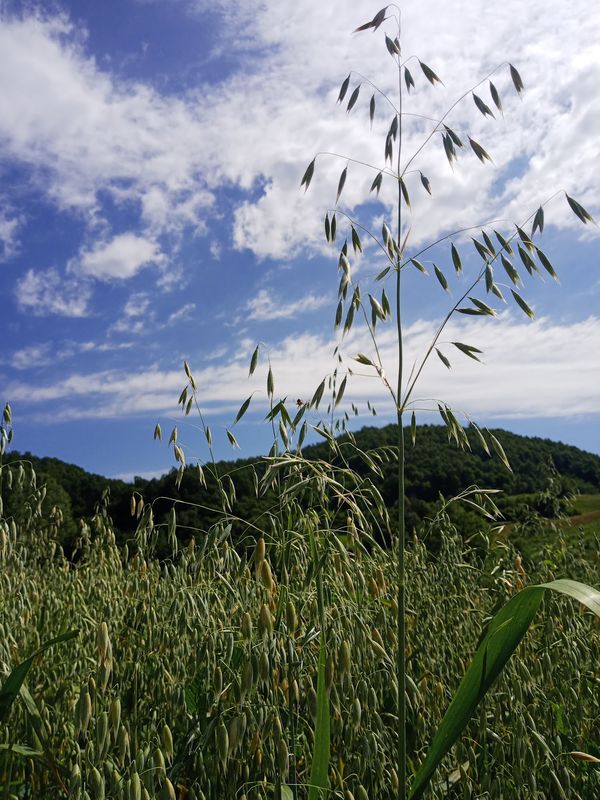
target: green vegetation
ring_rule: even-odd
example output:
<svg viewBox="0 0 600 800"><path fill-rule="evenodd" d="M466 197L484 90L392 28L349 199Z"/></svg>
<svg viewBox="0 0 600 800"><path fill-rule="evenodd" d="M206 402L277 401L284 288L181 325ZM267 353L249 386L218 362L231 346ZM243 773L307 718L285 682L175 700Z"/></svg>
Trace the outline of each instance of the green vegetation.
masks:
<svg viewBox="0 0 600 800"><path fill-rule="evenodd" d="M558 445L536 442L534 451L521 447L522 439L483 430L444 403L434 401L446 429L416 425L414 389L433 351L449 367L440 337L454 313L490 317L507 290L493 272L500 262L515 287L523 281L509 256L532 276L542 270L556 277L549 259L532 240L544 229L544 205L511 233L483 229L473 243L482 263L461 287L460 231L416 251L410 241L409 168L428 143L439 138L451 166L464 142L442 116L408 160L402 152L404 82L407 93L416 83L401 55L399 9L389 5L356 30L377 30L391 16L398 29L384 40L399 82L396 101L376 88L368 108L373 123L378 95L393 116L385 141L383 169L344 157L334 206L324 217L327 242L336 242L337 214L349 227L337 261L341 275L335 325L345 334L363 317L373 349L352 359L380 380L393 402L398 424L335 438L344 425L334 419L352 373L341 357L309 401L289 410L284 399L276 400L271 365L265 380L274 440L270 455L259 463L216 464L193 373L185 362L186 383L179 401L186 416L195 408L208 450L207 463L189 471L176 427L169 438L179 468L160 482L137 482L128 504L136 531L114 530L106 491L92 519L73 528L75 503L51 475L42 487L30 462L0 460L0 598L1 608L0 769L5 800L69 797L73 800L217 800L221 798L296 800L392 798L590 798L598 795L600 762L598 676L600 593L566 575L598 584L598 564L587 556L582 535L567 550L562 533L577 490L598 491L598 459ZM405 270L427 271L421 259L440 243L447 247L459 291L428 346L406 380L402 312ZM391 181L398 199L395 219L378 236L338 207L351 162L376 172L372 192ZM363 252L360 234L373 240L385 265L364 295L353 278L351 260ZM528 562L512 547L519 536L542 532L552 523L555 536ZM376 326L395 321L397 362L384 370L377 342ZM312 425L324 444L302 450L310 415L318 411L327 385L331 395L326 417ZM0 457L12 439L10 407L6 406L0 428ZM513 530L499 529L498 488L511 492L504 503ZM458 356L479 360L478 346L450 341ZM534 314L521 294L509 286L511 301L530 318ZM445 438L463 451L448 464L441 454ZM567 194L568 205L582 222L592 221L589 213ZM471 150L482 163L491 159L481 144L468 137ZM441 81L434 71L417 59L418 67L432 86ZM96 481L66 469L85 493ZM471 91L472 98L483 116L495 116L480 96ZM520 94L524 85L514 66L508 65L513 88ZM450 283L441 268L430 263L444 292ZM315 170L315 156L300 183L308 190ZM357 104L363 76L348 99L348 112ZM499 92L491 81L488 87L495 108L502 110ZM183 499L165 500L163 487L185 493ZM252 395L241 404L234 425L248 412ZM383 289L388 275L394 288L392 304ZM258 346L249 365L251 375L260 363ZM340 103L350 88L350 74L340 88ZM422 189L431 194L430 181L420 172ZM429 442L416 456L408 445ZM435 507L440 491L454 496Z"/></svg>
<svg viewBox="0 0 600 800"><path fill-rule="evenodd" d="M495 500L508 521L524 521L536 507L536 495L545 491L555 471L559 473L560 491L565 494L577 493L573 513L581 515L600 508L593 498L600 487L600 457L551 440L520 436L496 429L490 431L502 442L513 472L484 452L476 437L472 437L472 451L457 450L449 441L444 426L424 425L419 427L418 446L406 450L406 475L407 525L409 530L429 530L426 524L440 509L440 495L449 500L469 486L492 487L503 491ZM133 484L92 475L77 467L52 458L39 458L29 453L8 452L4 464L24 463L35 470L38 485L47 487L43 507L48 517L54 505L61 509L60 543L69 554L74 547L81 518L88 521L107 490L106 505L114 526L117 541L123 544L133 537L137 523L130 513L131 491L137 491L150 503L157 523L166 523L174 497L178 502L178 536L184 544L195 531L203 531L219 518L218 488L207 471L205 486L199 482L197 469L189 465L179 477L176 469L152 481L137 478ZM220 476L232 475L237 492L231 511L239 520L253 520L267 512L275 500L273 490L257 497L253 474L264 475L265 462L261 459L216 462L215 469ZM353 439L358 449L365 452L386 449L390 455L381 465L381 475L370 475L392 515L398 499L393 450L396 439L396 425L365 427L354 434ZM3 486L2 496L6 516L21 524L29 514L26 490ZM454 502L447 511L466 537L489 524L480 514ZM327 443L303 448L303 457L315 461L329 458ZM360 458L349 456L350 467L364 475L369 471ZM233 520L233 535L243 535L244 525ZM428 545L434 548L436 536L428 535Z"/></svg>
<svg viewBox="0 0 600 800"><path fill-rule="evenodd" d="M56 544L61 530L36 516L34 528L0 522L0 661L4 673L49 639L75 627L78 639L54 647L34 662L23 693L0 726L0 771L5 798L187 798L273 798L278 781L287 782L292 796L305 797L314 741L319 637L315 622L318 604L309 536L317 536L327 551L322 575L329 646L326 669L331 705L331 754L329 771L333 798L395 798L397 777L394 756L395 680L390 677L390 656L396 646L394 591L396 567L390 551L369 543L373 532L358 508L342 532L329 526L335 502L315 502L308 512L289 493L281 507L264 519L257 539L233 550L223 521L200 535L165 562L156 558L150 548L120 549L103 507L84 530L77 564L65 560ZM428 798L490 797L495 798L593 798L600 789L599 768L568 753L581 751L600 758L599 629L580 608L563 600L549 599L535 626L432 783ZM409 769L415 771L469 660L485 621L521 587L572 573L596 585L600 582L598 563L576 546L547 545L535 571L527 573L518 556L508 548L469 547L444 515L432 523L440 535L440 552L433 556L418 539L411 539L406 558L411 577L407 598L408 715Z"/></svg>

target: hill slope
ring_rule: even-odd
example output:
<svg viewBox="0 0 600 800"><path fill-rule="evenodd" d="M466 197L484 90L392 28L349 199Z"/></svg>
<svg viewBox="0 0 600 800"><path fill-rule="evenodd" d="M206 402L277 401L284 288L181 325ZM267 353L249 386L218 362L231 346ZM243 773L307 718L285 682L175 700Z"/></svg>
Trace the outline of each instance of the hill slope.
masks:
<svg viewBox="0 0 600 800"><path fill-rule="evenodd" d="M409 526L430 512L440 493L449 498L472 484L501 490L508 495L540 492L547 488L550 477L558 471L564 489L588 493L600 492L600 457L571 446L545 439L521 436L499 430L492 431L501 441L513 468L512 474L495 458L491 458L473 441L473 452L463 452L449 445L444 426L420 426L418 430L416 447L406 446L406 491L408 499ZM199 484L196 468L188 467L178 490L175 470L153 480L137 479L134 485L92 474L54 458L38 458L28 453L21 455L13 450L4 460L12 463L22 459L32 465L38 476L38 484L45 483L47 487L46 508L60 504L65 520L62 530L67 540L75 534L77 519L91 515L105 488L110 490L109 510L116 527L124 537L130 535L135 526L129 512L130 498L133 488L142 493L146 501L156 500L155 514L159 521L167 513L170 503L156 498L170 497L205 506L218 505L214 484L204 488ZM216 466L220 474L234 474L237 494L235 513L246 519L253 519L266 507L264 499L255 497L251 467L262 468L260 459L219 462ZM354 435L356 443L362 450L393 446L396 428L389 425L384 427L365 427ZM376 482L389 509L397 503L395 467L391 462L383 466L383 479ZM2 491L6 515L21 516L25 498L23 491L8 490L5 484ZM191 506L180 514L181 523L201 529L211 522L211 514ZM328 445L324 443L306 447L303 454L309 459L328 459ZM350 463L358 472L366 472L365 465L357 460Z"/></svg>

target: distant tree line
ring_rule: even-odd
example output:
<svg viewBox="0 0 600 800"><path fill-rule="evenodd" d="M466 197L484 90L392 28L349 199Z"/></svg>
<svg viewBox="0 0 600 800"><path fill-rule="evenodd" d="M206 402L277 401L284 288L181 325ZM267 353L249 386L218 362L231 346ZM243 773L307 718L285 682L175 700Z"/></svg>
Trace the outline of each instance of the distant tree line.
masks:
<svg viewBox="0 0 600 800"><path fill-rule="evenodd" d="M545 439L522 436L499 430L492 431L501 441L512 467L508 472L499 459L486 454L475 436L471 437L472 452L464 452L449 444L445 427L426 425L418 427L416 447L407 446L406 463L407 522L409 531L435 512L441 496L449 498L471 485L502 490L498 504L508 518L523 513L523 504L530 506L540 505L537 511L546 516L554 509L565 510L559 501L572 493L600 493L600 457L571 446ZM79 520L91 518L105 491L106 505L120 539L125 542L135 533L136 521L131 512L131 496L134 491L153 504L155 522L165 522L174 500L185 501L177 506L178 534L184 539L206 529L220 517L221 504L217 483L210 475L231 476L235 486L235 499L231 510L237 519L253 521L266 513L275 503L274 492L256 497L255 484L264 472L265 462L260 458L218 462L205 470L206 486L200 482L196 466L185 467L180 483L175 469L156 479L135 478L133 483L103 477L55 458L39 458L31 454L12 451L5 455L4 464L13 464L14 473L19 461L36 472L37 486L45 485L44 509L48 515L55 506L61 510L61 538L68 551L78 535ZM381 464L382 474L375 482L392 517L398 500L393 448L395 425L366 427L352 435L357 447L364 451L386 449L390 457ZM12 516L21 524L28 520L29 483L13 481L11 488L3 480L2 491L5 518ZM477 529L482 519L457 504L450 513L466 532ZM307 459L330 459L329 445L325 442L305 447L303 453ZM349 466L368 477L368 467L357 457L350 457ZM515 495L528 495L532 498L515 499Z"/></svg>

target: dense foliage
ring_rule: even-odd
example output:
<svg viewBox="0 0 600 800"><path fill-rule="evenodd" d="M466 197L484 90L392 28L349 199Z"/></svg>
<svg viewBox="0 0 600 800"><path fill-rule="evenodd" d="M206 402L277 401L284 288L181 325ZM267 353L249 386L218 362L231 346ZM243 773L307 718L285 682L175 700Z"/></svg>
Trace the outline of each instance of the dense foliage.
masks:
<svg viewBox="0 0 600 800"><path fill-rule="evenodd" d="M509 472L498 459L489 457L473 436L471 452L457 450L448 440L445 426L421 426L418 431L417 446L406 451L407 518L409 530L418 527L421 521L436 514L440 495L449 498L471 485L501 489L507 498L517 494L530 493L532 497L514 502L500 498L499 505L509 519L521 518L532 507L547 517L537 495L546 491L550 482L558 476L560 484L555 495L565 497L573 491L593 493L600 491L600 457L551 440L520 436L504 431L492 431L502 442L513 470ZM255 473L264 474L264 461L257 459L219 462L205 470L207 485L203 486L194 467L186 467L179 486L176 469L154 480L136 478L133 485L91 474L80 468L52 458L41 458L12 451L5 456L5 463L21 461L34 467L40 485L46 485L45 510L57 505L62 511L62 541L68 551L72 549L80 518L89 519L105 490L109 490L108 506L118 540L124 543L133 533L137 524L130 514L130 499L133 490L143 494L144 500L153 504L155 519L166 521L173 497L186 502L177 509L182 539L187 541L191 531L204 529L219 518L221 506L217 484L211 478L211 469L221 476L231 475L235 482L235 496L231 512L242 520L252 520L267 512L276 499L272 491L257 498L255 490ZM386 448L393 457L396 426L366 427L354 434L355 443L364 451ZM398 501L394 459L382 463L382 476L372 476L391 514ZM5 489L2 494L7 515L23 523L29 513L26 494ZM481 527L481 518L456 507L451 510L454 520L466 534ZM304 457L316 460L328 457L328 444L317 444L304 448ZM351 457L348 464L366 477L370 468L357 457Z"/></svg>
<svg viewBox="0 0 600 800"><path fill-rule="evenodd" d="M308 512L296 488L301 476L288 467L277 477L279 504L249 528L246 539L234 550L226 515L166 561L155 558L153 523L146 506L140 509L137 542L120 548L104 506L80 532L75 563L62 557L60 520L34 509L27 525L0 519L0 686L11 669L51 637L75 627L79 638L55 646L38 659L29 675L26 693L17 698L0 726L0 780L8 797L31 800L165 798L305 798L314 738L316 670L320 638L311 540L321 546L328 650L327 673L332 715L330 776L333 797L359 800L394 797L395 678L390 656L396 646L395 595L396 567L387 550L376 546L367 508L380 502L355 476L342 527L333 524L340 516L339 500L318 475ZM553 599L432 786L429 798L592 798L600 791L598 767L567 755L574 750L600 756L599 635L591 616L570 604ZM467 547L445 516L434 522L442 547L435 557L415 538L407 551L411 578L408 588L409 764L414 771L471 656L488 615L524 584L569 573L599 585L599 566L558 545L546 550L535 574L527 574L518 556L504 548L494 551L481 541L477 550Z"/></svg>

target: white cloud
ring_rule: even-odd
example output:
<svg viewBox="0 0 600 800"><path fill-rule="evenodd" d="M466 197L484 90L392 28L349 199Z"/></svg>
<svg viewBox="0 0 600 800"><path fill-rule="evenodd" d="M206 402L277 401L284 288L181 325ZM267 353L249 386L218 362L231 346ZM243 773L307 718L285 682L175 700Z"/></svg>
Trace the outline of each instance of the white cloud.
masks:
<svg viewBox="0 0 600 800"><path fill-rule="evenodd" d="M267 289L261 289L255 297L246 303L246 309L249 313L246 318L252 320L263 321L292 318L304 313L317 310L330 302L326 296L319 297L310 294L296 301L288 303L275 299Z"/></svg>
<svg viewBox="0 0 600 800"><path fill-rule="evenodd" d="M181 308L170 314L165 325L173 325L177 323L191 318L196 309L196 304L191 302L183 305Z"/></svg>
<svg viewBox="0 0 600 800"><path fill-rule="evenodd" d="M439 400L449 403L457 412L477 417L568 417L600 414L600 367L596 354L600 333L600 318L592 317L577 323L563 323L542 319L531 323L506 314L496 321L453 321L438 344L453 365L449 372L435 356L425 368L413 397L418 409L436 408ZM60 401L59 418L120 416L133 414L174 413L177 399L185 380L181 371L164 371L152 366L140 372L111 370L85 374L79 373L49 385L14 382L5 389L12 401L34 407ZM287 336L279 348L270 350L276 396L309 399L321 378L331 374L337 363L331 356L336 341L309 334ZM243 397L255 390L253 408L265 409L264 376L259 371L248 381L248 364L251 347L228 361L197 370L191 366L204 397L209 399L204 408L208 414L234 413ZM390 413L389 398L371 369L359 366L351 357L362 351L370 356L372 346L366 332L357 330L341 343L345 361L340 371L350 367L355 374L348 383L341 411L353 401L364 407L368 399ZM405 376L424 353L435 329L433 322L421 320L405 331ZM378 339L383 363L392 382L395 369L395 336L391 329L383 328ZM466 357L451 344L454 340L474 345L483 350L484 366Z"/></svg>
<svg viewBox="0 0 600 800"><path fill-rule="evenodd" d="M45 366L51 363L51 349L49 343L43 343L29 346L14 352L11 361L11 365L16 369L20 370L31 369L36 367Z"/></svg>
<svg viewBox="0 0 600 800"><path fill-rule="evenodd" d="M83 251L75 263L70 265L70 271L100 280L125 280L132 277L144 267L160 264L164 261L164 257L156 243L143 237L130 233L126 233L115 236L111 241L96 243L92 249Z"/></svg>
<svg viewBox="0 0 600 800"><path fill-rule="evenodd" d="M0 209L0 262L7 260L15 255L18 250L18 232L22 221L20 217L9 213L4 210Z"/></svg>
<svg viewBox="0 0 600 800"><path fill-rule="evenodd" d="M88 282L83 282L78 279L65 279L54 269L43 271L36 271L29 269L25 275L17 284L15 295L21 309L37 316L45 316L51 314L55 314L67 317L83 317L88 315L88 305L91 294L91 288Z"/></svg>
<svg viewBox="0 0 600 800"><path fill-rule="evenodd" d="M124 81L104 70L86 51L86 43L66 17L5 17L0 25L0 136L5 154L32 166L40 186L60 207L78 209L96 223L101 215L100 192L108 192L116 202L139 208L141 228L149 235L186 228L202 233L213 209L215 188L234 184L246 190L263 186L252 198L241 199L233 213L232 241L237 248L248 248L259 257L285 258L312 251L322 243L321 211L335 200L335 187L345 159L319 158L312 190L302 198L298 180L315 151L332 150L382 166L383 141L391 115L380 100L373 132L369 133L366 107L371 91L364 80L360 100L351 115L335 104L339 83L352 68L365 72L385 91L394 91L394 73L380 34L349 35L354 27L372 15L372 3L310 0L294 5L273 0L252 0L236 4L187 0L179 7L220 13L223 27L216 32L214 58L233 47L242 53L240 69L221 83L203 86L178 98L164 96L141 82ZM495 169L481 165L471 152L450 172L438 136L424 151L419 165L432 181L434 205L420 188L417 174L407 177L412 197L413 242L499 214L521 217L562 186L597 210L600 179L599 106L594 88L600 80L600 11L580 1L573 7L557 2L509 0L493 10L482 0L463 8L458 20L454 6L439 1L414 7L405 18L406 52L416 52L443 76L448 89L429 87L416 64L413 70L418 87L403 110L439 117L460 93L504 58L517 62L528 87L522 103L515 99L506 68L494 79L505 100L506 120L483 121L468 95L447 120L464 135L467 131L486 146L499 166L510 164L520 173L504 187ZM352 163L342 201L352 212L367 194L374 174ZM414 117L405 117L404 155L417 148L430 124ZM552 217L559 226L576 224L564 204ZM392 191L384 186L382 197L392 210ZM478 91L487 98L486 83Z"/></svg>

